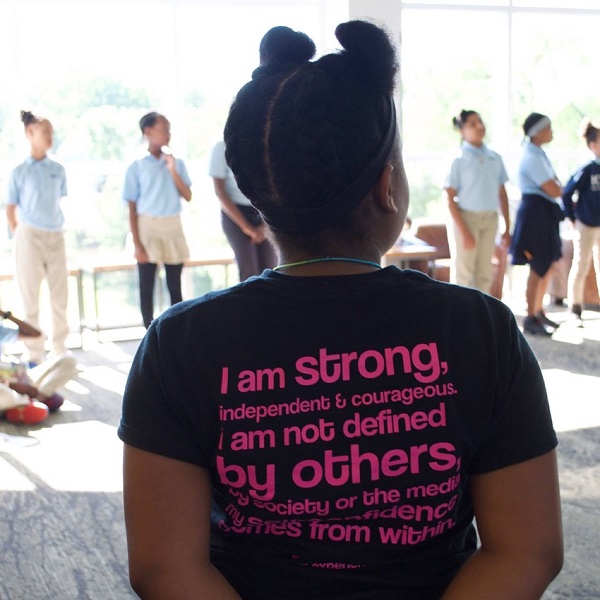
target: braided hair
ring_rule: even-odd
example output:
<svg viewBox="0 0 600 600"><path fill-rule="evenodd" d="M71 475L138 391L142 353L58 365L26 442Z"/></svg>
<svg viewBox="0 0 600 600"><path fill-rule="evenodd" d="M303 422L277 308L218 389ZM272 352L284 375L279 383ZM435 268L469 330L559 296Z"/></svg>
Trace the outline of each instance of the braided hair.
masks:
<svg viewBox="0 0 600 600"><path fill-rule="evenodd" d="M252 80L239 91L230 111L224 133L227 161L240 188L275 232L302 234L337 228L369 192L396 148L397 132L396 115L392 97L398 66L394 47L384 29L364 21L350 21L336 27L336 36L343 48L340 52L326 55L311 63L316 47L308 36L285 27L275 27L266 33L260 44L260 66L253 72Z"/></svg>

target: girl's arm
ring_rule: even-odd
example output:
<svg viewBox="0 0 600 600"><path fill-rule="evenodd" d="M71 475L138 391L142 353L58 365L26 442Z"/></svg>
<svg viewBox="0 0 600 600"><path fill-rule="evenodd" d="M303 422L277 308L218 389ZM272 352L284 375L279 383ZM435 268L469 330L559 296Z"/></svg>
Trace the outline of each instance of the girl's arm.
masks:
<svg viewBox="0 0 600 600"><path fill-rule="evenodd" d="M447 187L445 191L447 195L448 205L451 217L461 232L462 242L465 249L473 249L475 246L475 240L471 232L462 218L458 204L455 200L457 194L457 190L453 188Z"/></svg>
<svg viewBox="0 0 600 600"><path fill-rule="evenodd" d="M460 570L441 599L443 600L539 600L549 584L562 568L563 546L558 479L556 461L556 452L552 451L534 459L484 474L472 477L470 486L481 546Z"/></svg>
<svg viewBox="0 0 600 600"><path fill-rule="evenodd" d="M19 337L38 337L42 335L42 332L28 323L17 318L13 316L10 311L4 311L0 310L0 317L4 319L9 320L17 325L19 330Z"/></svg>
<svg viewBox="0 0 600 600"><path fill-rule="evenodd" d="M130 230L132 234L132 239L134 246L134 254L135 258L138 263L149 263L149 258L145 249L140 240L139 233L136 202L128 201Z"/></svg>
<svg viewBox="0 0 600 600"><path fill-rule="evenodd" d="M504 184L499 187L499 201L501 213L504 221L505 227L504 233L502 234L502 238L505 246L509 246L511 241L510 230L510 218L508 198L505 186Z"/></svg>
<svg viewBox="0 0 600 600"><path fill-rule="evenodd" d="M573 202L572 198L575 191L579 191L588 185L589 177L589 173L585 168L571 177L563 189L562 200L566 215L573 223L575 220L575 215L573 207Z"/></svg>
<svg viewBox="0 0 600 600"><path fill-rule="evenodd" d="M163 154L162 157L165 162L168 169L172 177L178 191L181 196L187 201L191 201L192 195L191 189L182 179L176 169L176 160L172 155L168 154Z"/></svg>
<svg viewBox="0 0 600 600"><path fill-rule="evenodd" d="M264 241L265 237L263 228L256 228L249 224L243 214L227 193L225 187L225 180L220 178L213 177L214 187L215 193L219 199L223 210L234 222L246 236L250 237L252 241L258 244Z"/></svg>
<svg viewBox="0 0 600 600"><path fill-rule="evenodd" d="M210 476L207 470L191 464L168 458L125 445L124 454L124 497L130 580L133 588L142 600L240 600L240 597L210 561L209 551L211 494Z"/></svg>
<svg viewBox="0 0 600 600"><path fill-rule="evenodd" d="M555 179L553 180L549 180L541 184L540 187L545 193L554 198L557 198L561 196L563 191L562 187L558 181Z"/></svg>
<svg viewBox="0 0 600 600"><path fill-rule="evenodd" d="M10 231L14 234L17 224L16 209L16 205L12 204L8 204L6 208L7 221Z"/></svg>

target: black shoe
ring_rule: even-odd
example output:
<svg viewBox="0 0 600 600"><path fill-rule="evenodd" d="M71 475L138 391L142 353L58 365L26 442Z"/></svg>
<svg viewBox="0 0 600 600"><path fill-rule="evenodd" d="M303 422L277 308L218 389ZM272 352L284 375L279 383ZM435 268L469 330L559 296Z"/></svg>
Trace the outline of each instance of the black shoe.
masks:
<svg viewBox="0 0 600 600"><path fill-rule="evenodd" d="M549 337L552 335L544 326L536 316L528 316L524 319L523 326L524 332L529 333L535 335L539 335Z"/></svg>
<svg viewBox="0 0 600 600"><path fill-rule="evenodd" d="M548 318L545 313L541 310L540 310L535 315L538 321L543 325L557 329L559 328L560 324Z"/></svg>

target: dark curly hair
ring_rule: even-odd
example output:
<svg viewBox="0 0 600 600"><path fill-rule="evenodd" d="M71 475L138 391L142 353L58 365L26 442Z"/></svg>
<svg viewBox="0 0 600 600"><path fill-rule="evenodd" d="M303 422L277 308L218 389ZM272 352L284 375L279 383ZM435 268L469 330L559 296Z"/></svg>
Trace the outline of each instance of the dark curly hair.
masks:
<svg viewBox="0 0 600 600"><path fill-rule="evenodd" d="M397 132L396 115L392 97L398 65L394 47L384 29L366 21L351 21L338 25L336 35L343 48L340 52L326 55L311 63L316 47L308 36L285 27L275 27L266 33L260 44L260 66L253 72L252 80L239 91L230 111L224 133L227 160L241 189L274 231L295 234L311 233L337 227L369 192L396 148Z"/></svg>

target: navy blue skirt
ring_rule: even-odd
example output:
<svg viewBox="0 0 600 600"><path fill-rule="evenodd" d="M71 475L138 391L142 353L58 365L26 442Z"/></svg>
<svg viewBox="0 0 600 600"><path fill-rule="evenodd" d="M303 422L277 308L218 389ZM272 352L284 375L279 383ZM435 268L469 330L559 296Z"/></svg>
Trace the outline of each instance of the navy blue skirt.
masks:
<svg viewBox="0 0 600 600"><path fill-rule="evenodd" d="M535 273L541 277L545 275L554 261L558 260L561 256L561 239L559 233L559 223L564 217L559 205L540 196L532 194L524 194L517 213L510 251L512 265L519 265L529 264Z"/></svg>

